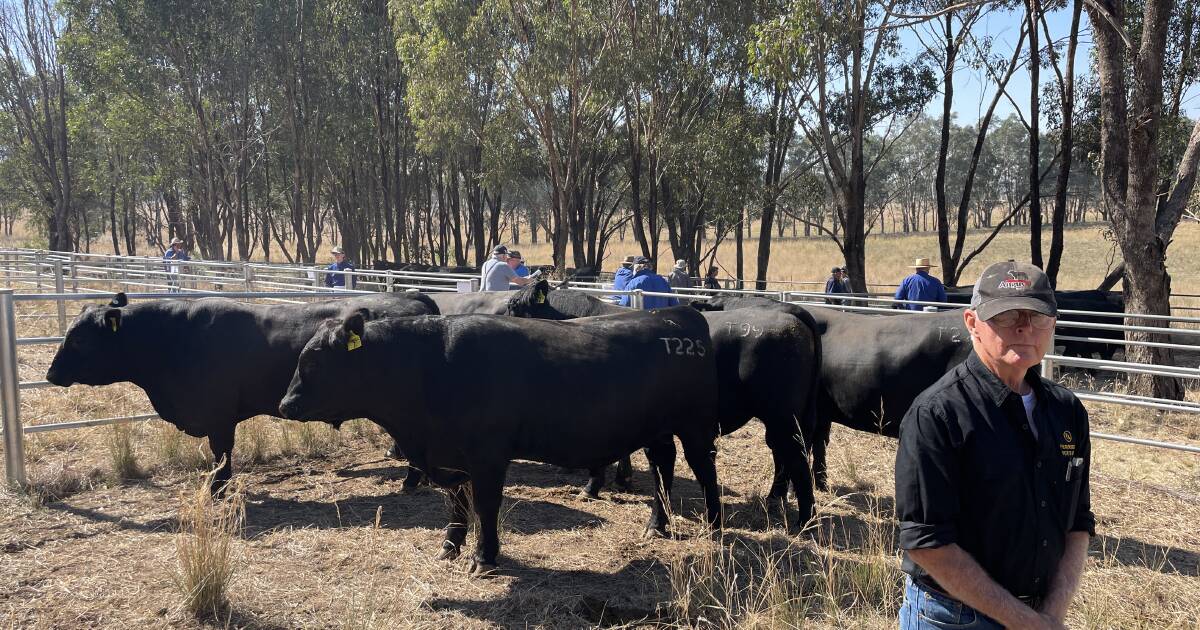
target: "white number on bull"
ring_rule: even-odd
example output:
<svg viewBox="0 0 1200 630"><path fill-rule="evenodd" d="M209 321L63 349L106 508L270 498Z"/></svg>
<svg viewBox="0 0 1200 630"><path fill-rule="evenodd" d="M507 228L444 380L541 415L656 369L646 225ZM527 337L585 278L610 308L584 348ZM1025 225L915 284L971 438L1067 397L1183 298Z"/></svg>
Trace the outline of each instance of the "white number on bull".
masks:
<svg viewBox="0 0 1200 630"><path fill-rule="evenodd" d="M748 337L752 335L756 338L760 337L764 334L764 329L758 326L745 322L726 322L727 334L737 334L742 337Z"/></svg>
<svg viewBox="0 0 1200 630"><path fill-rule="evenodd" d="M705 357L707 350L702 340L685 338L669 337L660 338L664 343L666 353L681 356L694 356Z"/></svg>

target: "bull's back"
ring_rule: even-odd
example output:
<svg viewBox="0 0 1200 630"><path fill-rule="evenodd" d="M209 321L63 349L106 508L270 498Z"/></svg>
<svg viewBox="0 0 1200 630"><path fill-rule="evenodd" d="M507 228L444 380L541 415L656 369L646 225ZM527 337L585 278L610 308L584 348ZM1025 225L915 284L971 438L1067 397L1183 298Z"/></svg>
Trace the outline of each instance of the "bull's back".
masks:
<svg viewBox="0 0 1200 630"><path fill-rule="evenodd" d="M716 370L707 326L697 312L690 322L659 318L649 313L636 312L625 315L563 322L471 316L447 317L445 383L460 375L472 375L468 389L447 404L455 411L447 415L462 418L487 438L504 444L517 457L560 463L578 463L571 458L610 451L613 456L624 454L662 432L671 432L674 423L715 421Z"/></svg>

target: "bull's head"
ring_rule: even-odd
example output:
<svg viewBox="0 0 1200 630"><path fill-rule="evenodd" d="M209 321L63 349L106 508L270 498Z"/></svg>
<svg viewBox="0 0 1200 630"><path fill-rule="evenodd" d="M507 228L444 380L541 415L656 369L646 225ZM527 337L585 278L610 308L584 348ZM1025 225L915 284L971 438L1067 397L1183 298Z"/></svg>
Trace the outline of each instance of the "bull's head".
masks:
<svg viewBox="0 0 1200 630"><path fill-rule="evenodd" d="M123 316L122 310L128 303L125 293L118 293L108 305L92 305L84 307L80 315L68 330L46 374L46 379L53 384L66 387L76 383L91 385L104 385L124 380L124 339L127 335L122 329Z"/></svg>
<svg viewBox="0 0 1200 630"><path fill-rule="evenodd" d="M506 314L511 316L540 319L567 319L550 305L548 298L551 290L547 281L543 279L526 285L517 291L508 302Z"/></svg>
<svg viewBox="0 0 1200 630"><path fill-rule="evenodd" d="M363 408L365 401L355 393L362 386L362 355L366 354L365 319L361 311L351 313L343 319L328 319L323 322L301 352L296 371L280 406L281 416L297 420L321 420L339 422L368 415Z"/></svg>

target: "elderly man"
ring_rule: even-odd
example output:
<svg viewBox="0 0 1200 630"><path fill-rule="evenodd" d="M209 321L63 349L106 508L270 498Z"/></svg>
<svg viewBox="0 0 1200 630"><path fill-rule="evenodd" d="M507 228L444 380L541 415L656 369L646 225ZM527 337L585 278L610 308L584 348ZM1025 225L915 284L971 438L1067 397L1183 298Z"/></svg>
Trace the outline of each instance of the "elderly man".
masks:
<svg viewBox="0 0 1200 630"><path fill-rule="evenodd" d="M910 268L914 269L914 273L903 279L894 296L895 300L910 300L924 302L947 302L947 297L943 284L939 279L929 274L929 270L933 266L928 258L918 258ZM899 304L895 307L916 311L922 311L925 305L919 304Z"/></svg>
<svg viewBox="0 0 1200 630"><path fill-rule="evenodd" d="M1054 295L1045 273L1031 265L1009 261L989 266L981 275L964 318L975 352L918 397L902 420L896 463L896 508L903 569L908 575L898 626L903 630L942 628L1061 628L1078 584L1095 524L1089 494L1090 448L1088 414L1072 392L1038 375L1037 366L1051 346L1057 311Z"/></svg>
<svg viewBox="0 0 1200 630"><path fill-rule="evenodd" d="M688 288L692 287L692 282L687 269L687 261L683 259L675 260L674 268L668 277L668 284L672 289L683 288Z"/></svg>
<svg viewBox="0 0 1200 630"><path fill-rule="evenodd" d="M492 261L485 262L481 290L486 291L507 291L511 289L510 284L515 284L519 286L523 286L536 280L540 272L526 277L519 276L516 272L516 268L521 264L522 260L519 255L513 257L507 249L501 246L502 252Z"/></svg>

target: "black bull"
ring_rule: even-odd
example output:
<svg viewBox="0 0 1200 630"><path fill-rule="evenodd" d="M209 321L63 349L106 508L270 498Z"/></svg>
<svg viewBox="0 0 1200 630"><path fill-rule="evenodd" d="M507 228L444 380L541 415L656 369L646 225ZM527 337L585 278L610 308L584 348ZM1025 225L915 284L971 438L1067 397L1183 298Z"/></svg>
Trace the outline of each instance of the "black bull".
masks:
<svg viewBox="0 0 1200 630"><path fill-rule="evenodd" d="M819 488L827 488L826 449L832 421L855 429L897 437L900 422L916 396L969 355L972 345L960 311L879 316L854 314L823 307L808 308L820 334L822 355L814 431L806 436L813 453L813 475ZM776 308L792 312L807 310L798 306L758 297L718 297L696 308L732 311L752 307Z"/></svg>
<svg viewBox="0 0 1200 630"><path fill-rule="evenodd" d="M390 431L411 461L437 484L451 488L450 515L442 557L455 557L466 538L467 509L474 509L480 528L472 571L485 571L494 566L498 552L497 519L507 467L512 459L526 459L575 468L603 467L639 447L646 447L656 490L648 531L664 533L668 523L664 503L669 500L675 456L673 436L680 438L687 461L704 491L709 523L719 528L720 508L715 466L716 411L716 367L706 320L693 309L678 307L562 322L479 315L435 316L364 321L359 315L323 324L303 351L281 410L287 418L343 420L358 417L373 417ZM538 383L537 404L502 412L496 404L527 388L530 382ZM524 370L488 370L498 356Z"/></svg>
<svg viewBox="0 0 1200 630"><path fill-rule="evenodd" d="M241 303L223 298L149 301L126 306L125 296L121 294L108 306L87 306L69 329L47 373L46 379L56 385L102 385L130 381L144 390L158 415L193 437L207 437L215 460L225 462L214 478L214 489L227 481L232 472L232 452L237 423L256 415L279 415L278 406L294 373L299 354L322 320L360 310L371 317L418 315L438 312L435 305L425 296L410 294L385 294L330 300L311 304L270 306Z"/></svg>
<svg viewBox="0 0 1200 630"><path fill-rule="evenodd" d="M741 428L752 418L758 417L764 424L775 467L769 498L781 505L786 499L789 480L796 494L800 523L811 518L814 502L810 470L804 446L804 436L813 432L816 421L816 392L822 349L814 318L802 308L780 313L778 309L751 308L733 313L706 313L718 367L718 415L721 435L729 434ZM523 288L509 300L506 313L510 315L563 320L629 310L574 290L548 290L544 283ZM603 484L603 471L593 471L585 492L595 498ZM618 479L629 470L628 458L623 458L618 474Z"/></svg>

